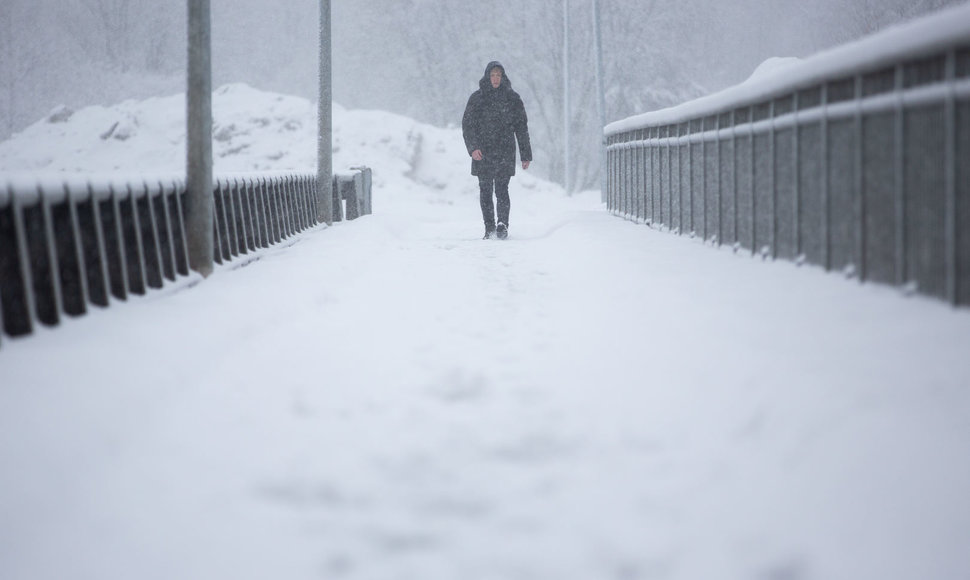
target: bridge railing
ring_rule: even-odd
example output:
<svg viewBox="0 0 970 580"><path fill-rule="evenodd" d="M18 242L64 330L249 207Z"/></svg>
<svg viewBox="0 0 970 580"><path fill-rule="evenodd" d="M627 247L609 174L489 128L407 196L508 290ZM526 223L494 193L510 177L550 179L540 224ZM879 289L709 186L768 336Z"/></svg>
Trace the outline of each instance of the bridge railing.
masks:
<svg viewBox="0 0 970 580"><path fill-rule="evenodd" d="M55 326L66 316L81 316L92 306L108 306L113 300L122 301L189 274L184 215L186 190L184 178L128 178L114 177L86 180L61 180L9 177L0 192L0 336L14 337L31 333L38 325ZM214 260L221 264L272 245L316 224L316 174L262 173L218 176L214 181ZM348 220L371 213L370 169L361 167L352 174L334 176L335 221L342 219L344 203Z"/></svg>
<svg viewBox="0 0 970 580"><path fill-rule="evenodd" d="M963 6L812 57L770 75L677 107L625 119L606 127L608 159L607 204L613 212L664 229L769 257L812 263L866 280L901 286L957 304L970 304L970 6Z"/></svg>

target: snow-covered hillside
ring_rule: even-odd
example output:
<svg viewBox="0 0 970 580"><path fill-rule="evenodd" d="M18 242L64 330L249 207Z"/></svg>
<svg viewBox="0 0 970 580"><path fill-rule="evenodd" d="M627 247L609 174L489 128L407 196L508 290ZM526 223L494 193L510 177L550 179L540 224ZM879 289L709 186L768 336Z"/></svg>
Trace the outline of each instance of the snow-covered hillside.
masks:
<svg viewBox="0 0 970 580"><path fill-rule="evenodd" d="M0 346L0 580L172 580L967 580L970 560L970 312L787 262L762 261L610 216L593 192L571 197L523 171L512 182L511 238L483 241L477 190L458 131L428 127L392 114L336 109L337 166L363 163L375 167L374 214L354 221L315 227L245 260L222 265L206 280L195 277ZM182 157L181 96L55 115L0 146L0 169L178 172ZM315 115L308 102L232 85L216 94L217 170L313 169Z"/></svg>
<svg viewBox="0 0 970 580"><path fill-rule="evenodd" d="M132 100L109 106L94 106L75 111L60 107L12 138L0 143L0 172L99 174L115 172L135 174L182 173L185 168L185 94L137 101ZM427 189L461 193L477 193L477 185L468 175L468 158L459 130L433 127L399 115L378 111L347 110L335 103L333 110L333 164L336 171L363 164L374 169L375 187L395 183L395 192L418 194ZM218 88L213 95L213 153L215 173L278 170L316 171L317 105L303 98L260 91L244 84L231 84ZM516 178L520 188L556 191L556 187L525 173Z"/></svg>

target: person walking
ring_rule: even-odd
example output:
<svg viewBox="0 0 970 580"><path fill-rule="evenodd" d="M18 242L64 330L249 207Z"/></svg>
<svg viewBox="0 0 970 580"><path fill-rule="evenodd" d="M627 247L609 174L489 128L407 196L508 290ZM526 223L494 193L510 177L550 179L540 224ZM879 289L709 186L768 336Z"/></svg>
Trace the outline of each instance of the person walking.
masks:
<svg viewBox="0 0 970 580"><path fill-rule="evenodd" d="M484 240L496 236L501 239L507 238L510 212L509 183L516 170L516 141L518 145L522 168L527 171L532 159L527 117L522 99L514 90L502 64L496 60L487 65L484 75L479 82L479 89L469 97L462 119L462 132L467 151L471 158L471 174L478 177L480 189L480 202L485 228ZM493 205L493 192L497 203Z"/></svg>

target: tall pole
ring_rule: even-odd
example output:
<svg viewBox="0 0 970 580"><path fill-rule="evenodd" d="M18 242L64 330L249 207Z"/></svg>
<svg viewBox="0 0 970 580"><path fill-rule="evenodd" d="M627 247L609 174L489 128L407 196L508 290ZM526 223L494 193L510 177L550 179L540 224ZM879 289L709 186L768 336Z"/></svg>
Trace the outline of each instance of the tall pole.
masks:
<svg viewBox="0 0 970 580"><path fill-rule="evenodd" d="M602 44L600 10L598 0L592 0L594 35L596 59L595 64L595 69L597 88L597 104L600 122L599 139L601 198L602 203L606 201L606 145L603 133L606 123L603 58L602 57Z"/></svg>
<svg viewBox="0 0 970 580"><path fill-rule="evenodd" d="M211 28L209 0L188 0L188 67L187 90L187 149L186 182L187 198L186 209L186 232L189 267L206 277L212 273L214 248L213 224L212 131Z"/></svg>
<svg viewBox="0 0 970 580"><path fill-rule="evenodd" d="M569 17L569 4L568 0L563 0L564 43L563 50L563 91L564 95L563 99L564 143L564 187L567 195L571 195L572 191L570 180L570 110L569 87L569 30L570 26Z"/></svg>
<svg viewBox="0 0 970 580"><path fill-rule="evenodd" d="M317 220L332 225L333 221L332 147L332 65L331 22L331 0L320 0L319 94L318 99L318 137Z"/></svg>

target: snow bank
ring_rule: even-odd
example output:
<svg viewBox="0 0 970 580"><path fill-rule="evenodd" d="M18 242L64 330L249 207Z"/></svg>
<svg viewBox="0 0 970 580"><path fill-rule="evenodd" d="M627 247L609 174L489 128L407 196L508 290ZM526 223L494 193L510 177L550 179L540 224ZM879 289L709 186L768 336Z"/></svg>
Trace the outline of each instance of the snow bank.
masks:
<svg viewBox="0 0 970 580"><path fill-rule="evenodd" d="M137 181L146 175L183 175L186 160L185 94L142 100L130 100L110 106L93 106L74 111L62 106L0 145L0 173L8 174L1 181L32 179L42 173L47 181L86 181L91 175L129 176ZM422 195L427 192L477 194L477 185L469 176L469 160L459 129L441 129L402 116L378 111L348 110L335 103L333 107L333 168L338 172L361 164L373 168L375 189L394 183L396 192L403 189ZM213 94L213 145L214 173L284 171L315 172L317 155L317 105L303 98L261 91L239 82L219 87ZM525 190L555 191L555 186L524 173L516 179Z"/></svg>

